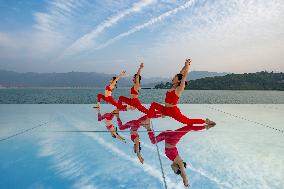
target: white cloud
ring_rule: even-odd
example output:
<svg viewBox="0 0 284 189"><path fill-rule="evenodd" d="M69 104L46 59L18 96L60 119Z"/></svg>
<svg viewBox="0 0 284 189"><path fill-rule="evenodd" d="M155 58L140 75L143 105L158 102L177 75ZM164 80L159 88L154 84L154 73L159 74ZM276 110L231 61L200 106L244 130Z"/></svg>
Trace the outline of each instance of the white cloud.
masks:
<svg viewBox="0 0 284 189"><path fill-rule="evenodd" d="M241 1L237 0L233 1L225 1L207 1L203 4L195 7L192 12L177 20L176 24L173 24L170 30L164 30L147 51L147 59L156 66L162 66L166 64L167 66L163 71L162 75L166 74L170 75L175 73L186 57L191 56L194 61L191 69L198 70L204 70L234 72L254 72L264 70L268 70L283 71L284 67L280 65L281 60L281 56L284 52L284 23L284 6L283 1Z"/></svg>
<svg viewBox="0 0 284 189"><path fill-rule="evenodd" d="M105 30L111 27L116 24L125 17L129 15L130 14L141 11L144 8L155 2L155 0L142 0L137 3L134 3L131 8L126 9L111 17L107 19L96 27L95 29L88 33L83 36L77 40L69 47L65 51L62 56L67 55L72 55L78 53L87 49L91 48L97 36Z"/></svg>
<svg viewBox="0 0 284 189"><path fill-rule="evenodd" d="M178 13L178 12L188 8L192 5L194 1L188 1L188 2L176 8L166 12L161 15L150 20L140 25L133 28L126 32L122 33L115 37L109 40L105 43L96 48L96 49L100 49L104 48L113 43L123 38L139 31L143 29L153 25L165 19L170 16L174 15L174 14Z"/></svg>

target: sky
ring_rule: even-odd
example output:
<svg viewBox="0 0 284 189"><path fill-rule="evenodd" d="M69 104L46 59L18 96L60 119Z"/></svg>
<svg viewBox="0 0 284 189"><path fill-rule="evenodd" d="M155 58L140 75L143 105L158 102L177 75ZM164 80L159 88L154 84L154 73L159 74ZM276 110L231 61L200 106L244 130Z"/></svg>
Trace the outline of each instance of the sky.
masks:
<svg viewBox="0 0 284 189"><path fill-rule="evenodd" d="M284 71L284 64L282 59L284 52L284 0L190 0L165 0L161 1L155 0L106 0L102 1L84 0L0 0L0 69L21 72L64 72L75 71L109 73L118 73L122 70L127 70L127 75L131 75L138 69L140 61L145 63L143 74L148 77L170 77L181 69L186 58L192 58L191 70L241 73L263 71Z"/></svg>

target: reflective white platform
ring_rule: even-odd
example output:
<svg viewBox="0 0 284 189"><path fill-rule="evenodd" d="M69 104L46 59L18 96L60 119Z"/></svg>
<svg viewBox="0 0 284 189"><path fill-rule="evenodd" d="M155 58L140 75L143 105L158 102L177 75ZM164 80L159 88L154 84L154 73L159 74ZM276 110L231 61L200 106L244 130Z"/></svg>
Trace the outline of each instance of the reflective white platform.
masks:
<svg viewBox="0 0 284 189"><path fill-rule="evenodd" d="M0 105L0 188L115 188L164 188L164 184L156 148L150 141L146 132L140 132L142 147L142 154L145 160L143 166L139 163L133 151L133 145L128 132L118 132L128 140L126 144L114 139L106 132L57 132L61 131L107 131L103 122L98 122L96 110L92 109L92 105ZM279 189L284 188L284 126L284 105L221 105L180 105L183 112L191 118L209 118L218 123L216 127L206 131L190 132L182 139L178 145L179 152L184 161L189 165L186 171L191 183L191 188L200 189L228 188ZM164 171L168 188L184 188L180 178L171 171L170 166L171 162L164 156L164 142L158 144ZM160 130L174 129L184 126L170 118L152 119L154 130ZM144 115L136 111L120 112L120 118L124 123L138 118ZM114 109L111 105L101 105L101 113L109 112ZM140 131L146 131L142 127ZM115 127L118 122L114 121Z"/></svg>

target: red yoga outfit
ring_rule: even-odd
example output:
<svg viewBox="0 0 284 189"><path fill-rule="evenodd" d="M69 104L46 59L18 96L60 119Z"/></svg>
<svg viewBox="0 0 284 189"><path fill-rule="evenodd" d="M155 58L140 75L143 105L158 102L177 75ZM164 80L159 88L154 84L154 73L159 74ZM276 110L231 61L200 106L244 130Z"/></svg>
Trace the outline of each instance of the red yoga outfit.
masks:
<svg viewBox="0 0 284 189"><path fill-rule="evenodd" d="M119 119L121 118L117 118L118 125L120 130L124 130L130 128L130 131L135 131L133 132L135 133L131 132L131 139L134 143L134 140L138 137L139 137L138 133L137 132L141 125L141 122L145 121L148 117L146 115L136 120L132 120L128 122L125 124L123 124L121 120Z"/></svg>
<svg viewBox="0 0 284 189"><path fill-rule="evenodd" d="M97 101L100 102L101 102L101 99L108 103L109 103L116 107L120 109L123 109L127 107L121 105L121 106L114 100L112 96L107 96L107 97L101 94L98 94L97 97ZM112 88L111 90L110 86L107 86L105 90L112 92Z"/></svg>
<svg viewBox="0 0 284 189"><path fill-rule="evenodd" d="M138 98L129 98L122 96L120 96L118 102L119 106L122 106L122 103L124 103L136 108L141 112L145 114L148 114L148 109L143 106ZM134 85L130 90L130 94L136 95L140 94L134 89ZM121 109L125 111L127 109Z"/></svg>
<svg viewBox="0 0 284 189"><path fill-rule="evenodd" d="M169 148L165 146L165 153L168 158L172 161L174 161L174 160L178 154L178 149L177 151L176 145L184 135L190 131L197 131L205 129L205 126L194 126L188 125L174 131L170 130L165 131L161 132L158 136L155 137L154 133L152 130L148 130L148 135L152 143L155 144L164 140L166 141L164 142L173 146L172 148Z"/></svg>
<svg viewBox="0 0 284 189"><path fill-rule="evenodd" d="M177 101L178 103L179 97L175 94L175 90L171 91L167 91L165 101L167 103L174 105L173 107L166 107L156 102L153 102L150 107L147 115L151 118L158 112L166 116L169 116L178 121L184 124L190 125L197 124L204 124L205 122L205 120L201 119L193 119L189 118L182 114L180 110L177 106Z"/></svg>
<svg viewBox="0 0 284 189"><path fill-rule="evenodd" d="M111 113L105 113L102 117L100 113L98 113L98 121L101 121L105 119L109 121L113 119L114 115ZM112 124L105 127L110 131L114 131L115 129L113 125Z"/></svg>

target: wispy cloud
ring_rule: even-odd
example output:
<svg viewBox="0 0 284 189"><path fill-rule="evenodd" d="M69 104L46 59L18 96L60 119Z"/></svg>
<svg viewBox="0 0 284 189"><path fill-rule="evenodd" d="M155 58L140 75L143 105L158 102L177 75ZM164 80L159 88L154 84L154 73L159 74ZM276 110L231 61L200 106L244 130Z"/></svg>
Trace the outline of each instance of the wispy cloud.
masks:
<svg viewBox="0 0 284 189"><path fill-rule="evenodd" d="M40 55L46 55L51 56L50 52L56 54L58 50L63 48L67 43L71 35L73 35L69 30L73 25L72 19L79 14L80 10L85 4L85 0L54 0L47 3L47 12L35 12L34 14L35 22L34 26L35 32L33 36L33 51L35 47Z"/></svg>
<svg viewBox="0 0 284 189"><path fill-rule="evenodd" d="M132 7L122 11L115 15L107 19L96 27L95 29L88 33L83 36L74 42L71 46L67 48L63 55L70 55L75 54L87 49L91 48L94 43L94 41L99 34L116 24L125 17L133 13L141 11L142 9L151 4L155 2L157 0L141 0L141 1L132 5Z"/></svg>
<svg viewBox="0 0 284 189"><path fill-rule="evenodd" d="M163 30L147 50L146 54L151 63L155 62L156 66L168 65L161 72L164 74L174 74L174 70L179 66L171 62L182 62L185 57L192 56L194 63L191 69L200 70L205 70L235 72L254 72L264 70L283 70L283 66L279 63L279 59L283 51L283 33L284 25L279 23L284 23L284 12L283 1L254 1L245 1L235 0L231 1L222 0L218 1L204 1L194 8L191 13L187 13L173 24L169 30Z"/></svg>
<svg viewBox="0 0 284 189"><path fill-rule="evenodd" d="M105 43L96 48L96 49L100 49L104 48L113 43L123 38L139 31L143 29L151 26L179 12L180 11L184 10L188 8L193 4L193 0L192 1L188 1L188 2L174 9L164 13L157 17L153 18L150 20L129 30L129 31L122 33L115 37L109 40Z"/></svg>

